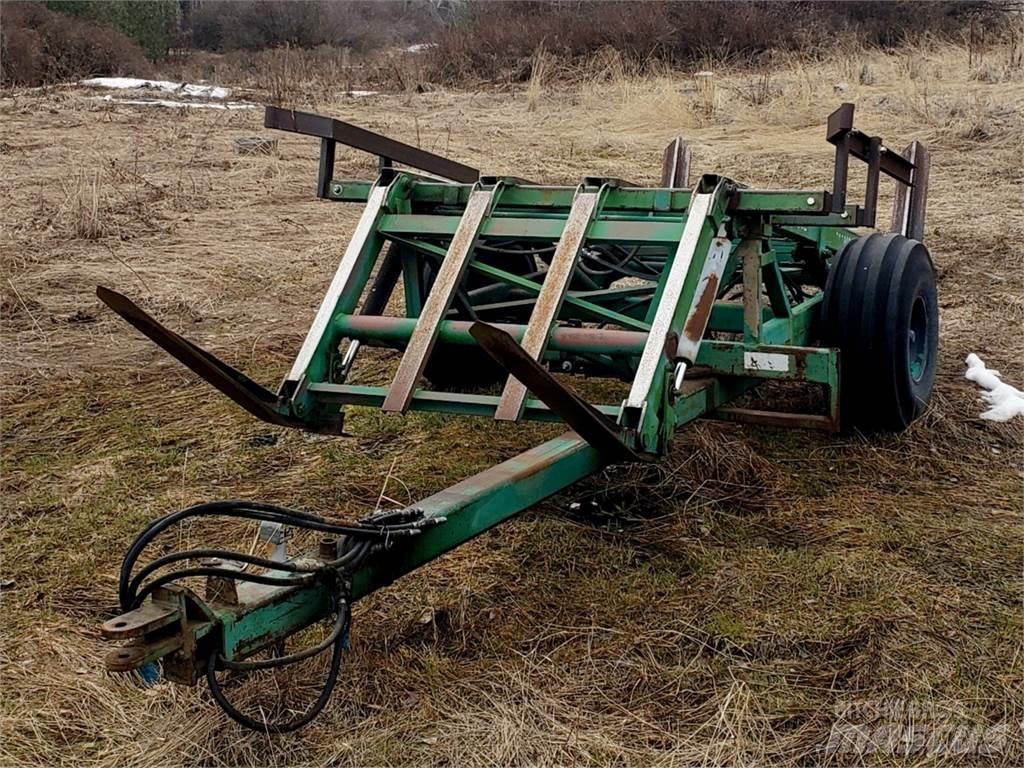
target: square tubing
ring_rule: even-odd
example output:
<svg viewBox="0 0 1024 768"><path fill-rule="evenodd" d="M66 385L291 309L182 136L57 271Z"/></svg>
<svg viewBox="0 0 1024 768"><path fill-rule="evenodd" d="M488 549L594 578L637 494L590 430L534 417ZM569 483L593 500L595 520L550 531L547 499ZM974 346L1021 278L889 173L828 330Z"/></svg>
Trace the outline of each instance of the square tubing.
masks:
<svg viewBox="0 0 1024 768"><path fill-rule="evenodd" d="M928 179L930 168L930 160L928 151L925 145L918 141L913 141L904 150L902 155L913 164L912 178L912 186L897 184L893 207L891 231L900 233L911 239L923 240L927 198Z"/></svg>
<svg viewBox="0 0 1024 768"><path fill-rule="evenodd" d="M318 169L317 190L317 197L323 199L328 198L334 173L336 142L332 139L326 138L322 138L320 144L320 152Z"/></svg>
<svg viewBox="0 0 1024 768"><path fill-rule="evenodd" d="M547 346L552 326L556 321L586 237L587 229L598 203L600 193L579 193L575 199L568 215L565 228L556 248L525 332L520 343L525 352L535 360L541 359ZM509 375L495 416L495 420L518 421L521 416L527 393L527 386L514 376Z"/></svg>
<svg viewBox="0 0 1024 768"><path fill-rule="evenodd" d="M724 178L704 177L692 198L678 246L670 267L663 279L664 287L641 360L620 417L623 426L636 432L636 447L651 452L657 451L658 431L662 414L657 411L663 403L667 381L666 366L683 358L689 364L693 363L717 295L718 284L731 248L730 240L718 236L718 228L723 217L728 186ZM704 271L709 262L716 266L712 272Z"/></svg>
<svg viewBox="0 0 1024 768"><path fill-rule="evenodd" d="M286 387L294 390L305 376L316 354L320 349L332 317L337 312L350 312L358 299L363 286L359 284L357 292L352 282L355 277L366 271L368 262L378 254L382 241L376 234L377 223L384 209L390 186L381 183L372 188L368 201L333 278L282 388L282 395Z"/></svg>
<svg viewBox="0 0 1024 768"><path fill-rule="evenodd" d="M479 177L479 170L345 122L328 117L279 107L267 106L265 110L264 127L300 133L339 142L360 150L396 161L441 177L464 183L475 183Z"/></svg>
<svg viewBox="0 0 1024 768"><path fill-rule="evenodd" d="M743 241L738 248L742 263L743 291L742 295L743 307L743 326L744 340L750 343L754 343L760 339L762 328L762 307L761 296L762 278L761 274L762 260L761 240L748 239Z"/></svg>
<svg viewBox="0 0 1024 768"><path fill-rule="evenodd" d="M390 412L405 412L408 408L414 392L435 344L440 324L450 308L460 281L469 263L482 225L496 193L492 190L474 190L466 206L465 211L428 295L412 336L400 363L389 393L382 406L382 410Z"/></svg>
<svg viewBox="0 0 1024 768"><path fill-rule="evenodd" d="M666 148L663 155L663 161L661 181L661 187L668 188L686 188L688 184L691 155L691 150L681 136L673 140Z"/></svg>

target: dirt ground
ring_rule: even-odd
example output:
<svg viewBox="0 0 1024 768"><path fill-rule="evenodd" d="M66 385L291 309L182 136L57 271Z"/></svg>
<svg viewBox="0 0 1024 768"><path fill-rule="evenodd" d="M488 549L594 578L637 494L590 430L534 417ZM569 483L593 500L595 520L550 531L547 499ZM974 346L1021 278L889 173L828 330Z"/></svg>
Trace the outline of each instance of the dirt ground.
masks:
<svg viewBox="0 0 1024 768"><path fill-rule="evenodd" d="M680 436L662 469L647 477L611 470L530 511L359 604L340 683L326 712L304 732L276 739L252 734L228 721L206 691L107 675L98 625L116 611L116 572L124 547L147 521L178 507L215 498L254 498L352 517L371 511L383 490L404 504L554 435L557 426L512 427L429 415L391 418L357 408L348 419L349 439L313 439L256 423L149 344L95 299L97 283L123 290L166 323L267 385L276 387L297 349L360 210L313 199L317 142L281 133L275 155L238 157L232 140L264 133L261 110L178 109L105 103L81 87L5 94L0 100L3 366L2 480L3 614L0 763L14 765L443 765L612 764L625 766L848 762L955 763L965 756L1003 766L1023 762L1021 425L983 422L976 387L963 379L964 357L974 351L1015 386L1024 381L1024 80L992 51L986 71L969 70L963 50L939 49L778 67L768 80L738 73L633 78L614 73L573 86L535 83L528 89L345 96L327 84L295 102L498 173L568 184L593 174L656 182L662 147L680 132L693 146L695 172L721 172L755 186L826 188L831 176L831 147L823 140L825 116L843 99L856 102L858 126L898 147L918 137L934 151L926 238L938 271L942 332L937 391L926 415L901 436L840 437L700 422ZM844 722L924 726L931 747L884 745L860 756L827 749ZM343 151L337 175L372 176L373 158ZM570 514L571 502L592 500L601 514ZM986 738L955 742L956 729Z"/></svg>

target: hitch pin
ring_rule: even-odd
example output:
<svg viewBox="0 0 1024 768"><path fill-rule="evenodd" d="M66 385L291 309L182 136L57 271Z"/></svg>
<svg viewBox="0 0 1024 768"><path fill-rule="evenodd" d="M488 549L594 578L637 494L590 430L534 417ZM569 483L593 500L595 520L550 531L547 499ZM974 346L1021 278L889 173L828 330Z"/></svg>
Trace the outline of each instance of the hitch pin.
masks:
<svg viewBox="0 0 1024 768"><path fill-rule="evenodd" d="M684 361L678 361L675 367L673 379L674 392L679 393L682 389L687 368L687 363Z"/></svg>
<svg viewBox="0 0 1024 768"><path fill-rule="evenodd" d="M338 381L335 383L344 383L348 376L351 370L360 347L360 342L357 340L350 340L344 354L340 365L340 369L337 376Z"/></svg>

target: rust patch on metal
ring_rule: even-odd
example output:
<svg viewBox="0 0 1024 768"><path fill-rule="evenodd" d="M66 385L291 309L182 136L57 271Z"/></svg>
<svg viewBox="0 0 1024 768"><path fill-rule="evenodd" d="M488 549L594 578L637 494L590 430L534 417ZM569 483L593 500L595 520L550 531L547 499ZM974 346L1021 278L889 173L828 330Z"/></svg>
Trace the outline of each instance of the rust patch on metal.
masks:
<svg viewBox="0 0 1024 768"><path fill-rule="evenodd" d="M795 372L797 379L802 379L806 378L806 374L808 359L808 353L805 351L792 349L787 353L791 355L794 361Z"/></svg>
<svg viewBox="0 0 1024 768"><path fill-rule="evenodd" d="M433 287L428 295L388 393L382 406L382 410L392 412L405 412L410 405L414 392L435 344L440 324L451 305L456 291L470 260L475 242L492 200L493 191L478 191L471 194L458 227L437 273Z"/></svg>
<svg viewBox="0 0 1024 768"><path fill-rule="evenodd" d="M169 605L163 605L153 601L143 603L140 607L113 618L103 623L100 630L106 638L117 639L139 637L180 620L182 614L178 607Z"/></svg>
<svg viewBox="0 0 1024 768"><path fill-rule="evenodd" d="M574 200L564 229L549 267L521 343L523 350L536 361L541 358L547 345L552 326L556 320L576 267L587 229L599 198L598 193L580 193ZM495 412L495 420L519 421L527 395L527 385L516 377L509 376Z"/></svg>
<svg viewBox="0 0 1024 768"><path fill-rule="evenodd" d="M671 330L666 336L664 346L664 352L665 356L669 361L673 362L677 359L678 345L678 334Z"/></svg>
<svg viewBox="0 0 1024 768"><path fill-rule="evenodd" d="M694 310L689 317L683 330L684 335L693 342L699 343L702 337L717 296L719 277L715 274L710 274L707 278L703 292L694 306Z"/></svg>

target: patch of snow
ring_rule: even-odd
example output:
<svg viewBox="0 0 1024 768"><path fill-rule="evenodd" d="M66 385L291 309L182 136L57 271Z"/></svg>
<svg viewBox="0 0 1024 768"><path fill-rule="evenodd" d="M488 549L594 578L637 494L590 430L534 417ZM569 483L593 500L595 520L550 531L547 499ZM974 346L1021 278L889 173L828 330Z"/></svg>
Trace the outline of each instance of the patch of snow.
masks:
<svg viewBox="0 0 1024 768"><path fill-rule="evenodd" d="M967 370L964 377L974 382L983 389L982 399L991 407L980 415L982 419L1004 422L1016 416L1024 416L1024 392L1002 381L999 371L988 369L978 355L971 353L966 358Z"/></svg>
<svg viewBox="0 0 1024 768"><path fill-rule="evenodd" d="M97 77L79 81L78 85L124 90L132 89L155 90L181 94L186 96L219 99L227 98L231 93L230 89L218 86L132 78L110 77Z"/></svg>
<svg viewBox="0 0 1024 768"><path fill-rule="evenodd" d="M419 43L410 45L405 48L405 51L411 53L421 53L432 48L436 47L436 43Z"/></svg>
<svg viewBox="0 0 1024 768"><path fill-rule="evenodd" d="M93 97L94 99L114 104L140 106L154 106L172 108L196 108L205 109L228 110L255 109L258 105L245 102L197 102L154 99L130 99L118 98L108 95L101 97Z"/></svg>
<svg viewBox="0 0 1024 768"><path fill-rule="evenodd" d="M355 97L364 97L376 95L380 92L376 91L364 90L351 90L346 92L345 91L345 95Z"/></svg>

